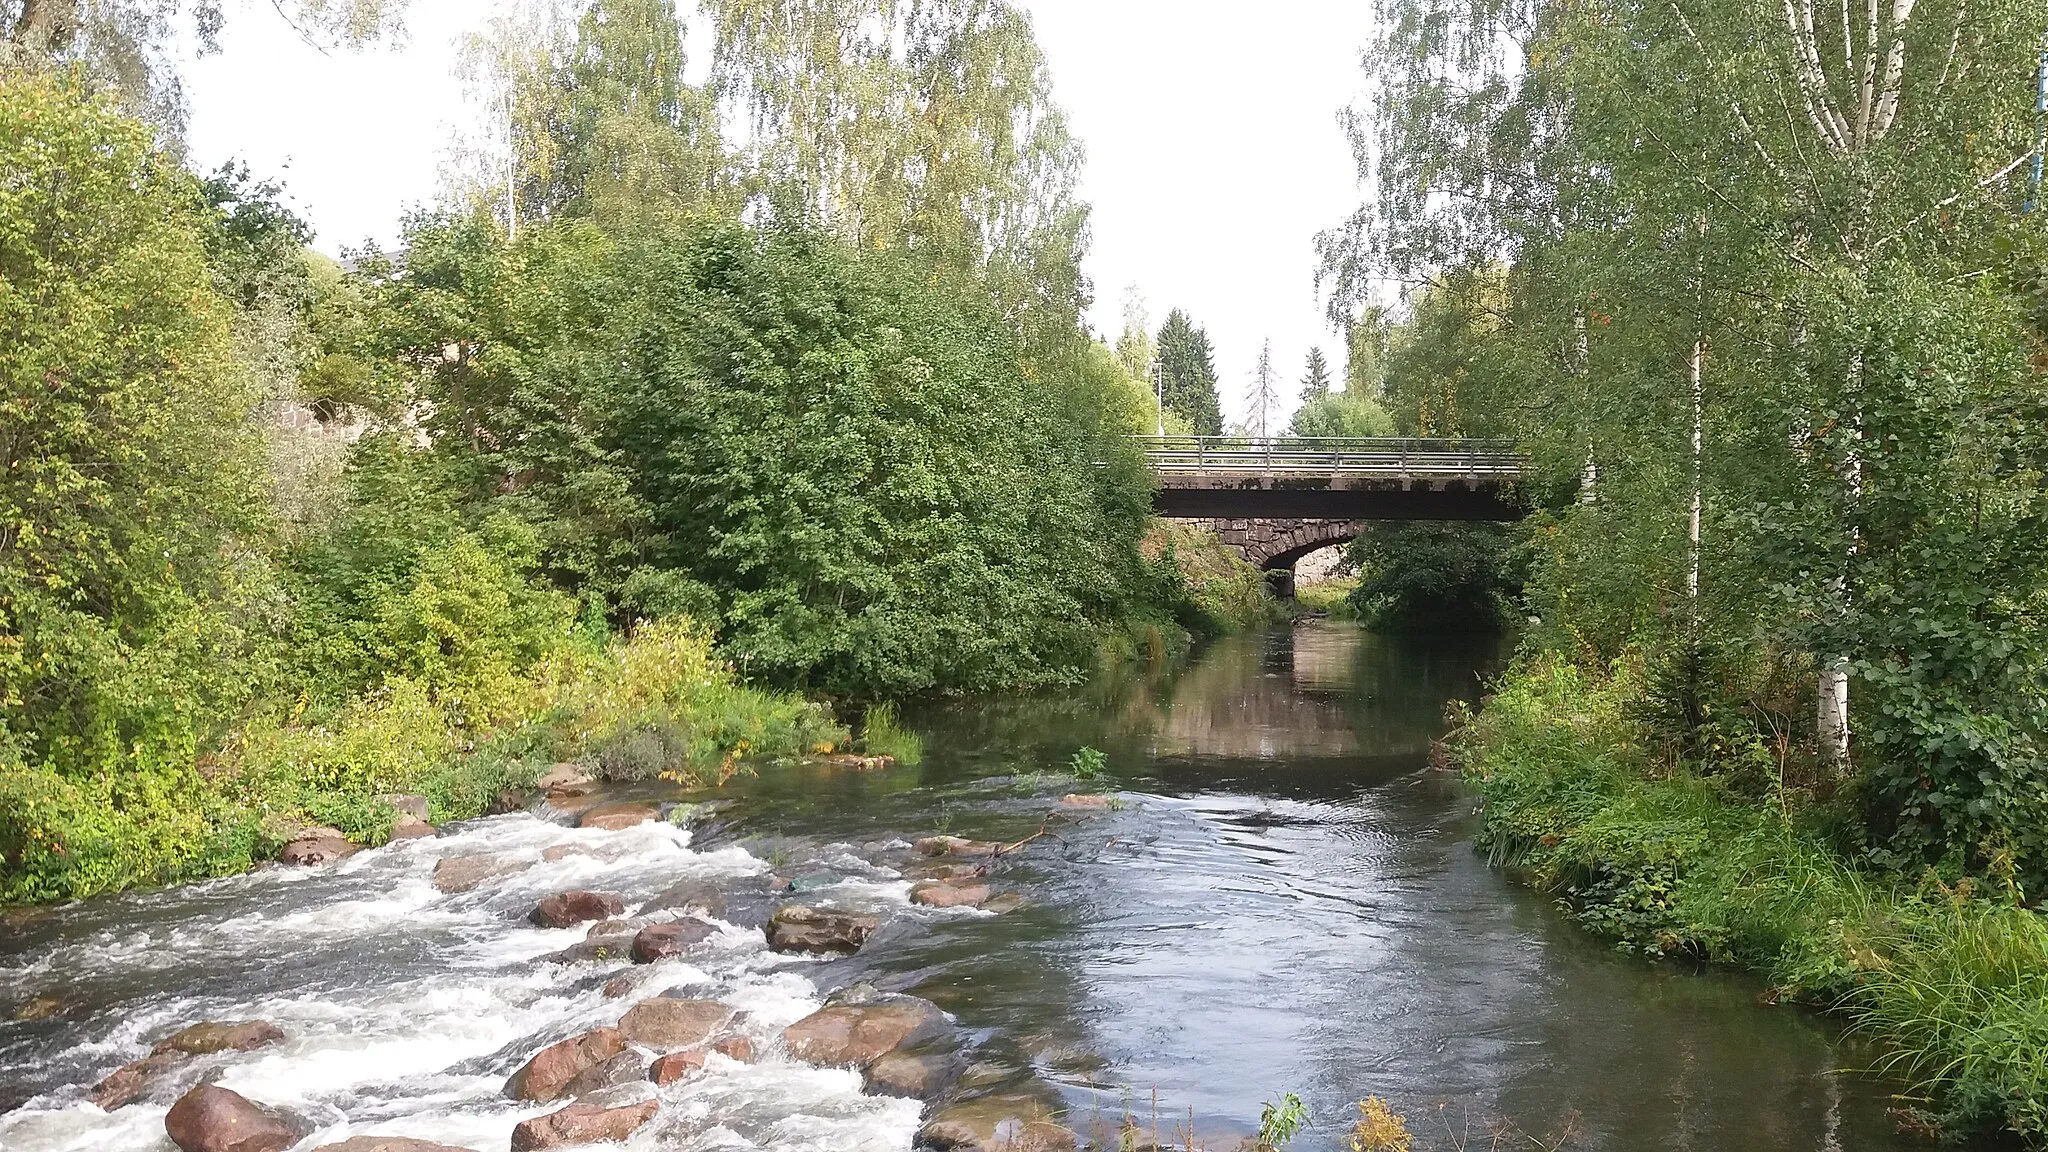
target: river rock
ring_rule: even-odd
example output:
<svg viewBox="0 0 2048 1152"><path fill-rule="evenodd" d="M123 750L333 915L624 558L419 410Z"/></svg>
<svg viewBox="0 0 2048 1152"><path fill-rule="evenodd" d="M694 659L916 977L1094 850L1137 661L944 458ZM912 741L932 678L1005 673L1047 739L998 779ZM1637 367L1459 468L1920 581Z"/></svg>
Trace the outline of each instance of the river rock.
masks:
<svg viewBox="0 0 2048 1152"><path fill-rule="evenodd" d="M435 1144L430 1140L411 1140L405 1136L351 1136L338 1144L323 1144L317 1148L313 1148L313 1152L475 1152L475 1148L458 1148L453 1144Z"/></svg>
<svg viewBox="0 0 2048 1152"><path fill-rule="evenodd" d="M634 937L630 934L617 934L596 938L588 938L568 947L539 957L540 962L553 964L606 963L623 961L629 958Z"/></svg>
<svg viewBox="0 0 2048 1152"><path fill-rule="evenodd" d="M613 831L620 830L658 819L658 809L651 805L636 803L615 803L599 805L583 812L578 818L578 827Z"/></svg>
<svg viewBox="0 0 2048 1152"><path fill-rule="evenodd" d="M914 884L908 897L911 903L939 908L962 907L979 908L991 899L992 891L988 885L980 883L964 883L940 880L932 880Z"/></svg>
<svg viewBox="0 0 2048 1152"><path fill-rule="evenodd" d="M757 1053L752 1039L746 1035L731 1034L714 1041L710 1049L741 1063L753 1063L757 1058Z"/></svg>
<svg viewBox="0 0 2048 1152"><path fill-rule="evenodd" d="M678 1049L702 1045L734 1015L731 1007L715 1001L691 1000L663 996L641 1000L620 1019L617 1030L628 1040L657 1049Z"/></svg>
<svg viewBox="0 0 2048 1152"><path fill-rule="evenodd" d="M279 861L289 866L315 866L337 861L355 853L360 849L337 830L330 828L315 828L303 831L283 847L278 856Z"/></svg>
<svg viewBox="0 0 2048 1152"><path fill-rule="evenodd" d="M844 770L867 771L883 770L894 767L897 762L896 757L881 754L873 755L865 755L853 753L840 753L814 757L812 762L828 768Z"/></svg>
<svg viewBox="0 0 2048 1152"><path fill-rule="evenodd" d="M647 1067L641 1054L629 1048L606 1061L581 1072L564 1087L559 1096L580 1099L603 1090L648 1079Z"/></svg>
<svg viewBox="0 0 2048 1152"><path fill-rule="evenodd" d="M530 801L528 793L522 789L509 787L500 790L485 811L484 815L501 815L524 811L528 808Z"/></svg>
<svg viewBox="0 0 2048 1152"><path fill-rule="evenodd" d="M1060 799L1060 805L1065 808L1080 810L1109 811L1113 806L1113 799L1110 795L1096 794L1067 794Z"/></svg>
<svg viewBox="0 0 2048 1152"><path fill-rule="evenodd" d="M618 916L624 911L624 900L616 894L582 890L571 890L543 898L528 917L532 923L545 928L567 928L587 921L602 920Z"/></svg>
<svg viewBox="0 0 2048 1152"><path fill-rule="evenodd" d="M891 1096L930 1101L944 1095L959 1079L965 1065L962 1057L950 1052L915 1053L895 1051L883 1054L864 1069L865 1089L869 1094Z"/></svg>
<svg viewBox="0 0 2048 1152"><path fill-rule="evenodd" d="M649 924L645 918L632 918L603 920L592 923L586 932L586 939L594 939L613 936L624 936L631 937Z"/></svg>
<svg viewBox="0 0 2048 1152"><path fill-rule="evenodd" d="M1044 1101L1031 1094L1006 1094L981 1097L951 1105L934 1114L917 1133L916 1146L941 1152L1072 1152L1078 1145L1073 1131L1046 1118L1049 1112Z"/></svg>
<svg viewBox="0 0 2048 1152"><path fill-rule="evenodd" d="M123 1066L97 1084L91 1096L93 1102L107 1112L125 1106L141 1096L158 1076L185 1063L195 1056L228 1051L244 1051L266 1046L284 1039L284 1032L268 1021L253 1020L237 1022L204 1022L187 1027L156 1043L148 1056Z"/></svg>
<svg viewBox="0 0 2048 1152"><path fill-rule="evenodd" d="M653 898L645 907L646 911L668 910L710 917L722 917L726 909L725 892L712 880L692 879L677 883Z"/></svg>
<svg viewBox="0 0 2048 1152"><path fill-rule="evenodd" d="M416 794L388 794L379 797L379 800L392 808L401 815L408 815L421 822L429 822L431 819L427 797Z"/></svg>
<svg viewBox="0 0 2048 1152"><path fill-rule="evenodd" d="M914 850L922 855L931 857L952 856L994 856L1001 845L994 842L973 840L949 835L940 835L920 839L914 842Z"/></svg>
<svg viewBox="0 0 2048 1152"><path fill-rule="evenodd" d="M700 920L690 920L650 925L639 930L631 946L631 959L638 964L644 964L681 954L686 949L711 937L717 931L712 925Z"/></svg>
<svg viewBox="0 0 2048 1152"><path fill-rule="evenodd" d="M432 876L433 885L442 893L455 894L471 891L489 880L521 871L529 865L522 862L494 855L472 855L445 858L437 863Z"/></svg>
<svg viewBox="0 0 2048 1152"><path fill-rule="evenodd" d="M182 1095L165 1116L165 1128L172 1141L184 1152L282 1152L297 1142L304 1130L287 1115L215 1085L201 1085Z"/></svg>
<svg viewBox="0 0 2048 1152"><path fill-rule="evenodd" d="M666 1085L702 1069L707 1057L707 1049L689 1049L663 1055L655 1060L647 1071L647 1078L657 1085Z"/></svg>
<svg viewBox="0 0 2048 1152"><path fill-rule="evenodd" d="M504 1091L509 1098L543 1102L558 1098L577 1077L613 1058L625 1050L625 1038L617 1028L603 1027L547 1046L537 1053L511 1077Z"/></svg>
<svg viewBox="0 0 2048 1152"><path fill-rule="evenodd" d="M542 853L542 861L552 863L574 856L597 857L597 853L593 848L580 844L559 844L544 849Z"/></svg>
<svg viewBox="0 0 2048 1152"><path fill-rule="evenodd" d="M930 862L907 866L903 871L903 875L914 880L972 881L983 877L988 873L985 865L943 862Z"/></svg>
<svg viewBox="0 0 2048 1152"><path fill-rule="evenodd" d="M534 787L542 792L575 795L585 794L591 790L592 778L588 770L582 765L571 763L556 763L535 781Z"/></svg>
<svg viewBox="0 0 2048 1152"><path fill-rule="evenodd" d="M577 1103L553 1113L523 1121L515 1127L511 1139L511 1152L526 1152L563 1146L625 1141L631 1134L652 1119L658 1110L658 1101L648 1100L637 1104L608 1108L592 1103Z"/></svg>
<svg viewBox="0 0 2048 1152"><path fill-rule="evenodd" d="M861 1004L832 1004L794 1023L783 1031L784 1042L793 1058L816 1065L842 1067L866 1067L892 1051L941 1037L950 1031L950 1022L935 1004L917 997L881 996Z"/></svg>
<svg viewBox="0 0 2048 1152"><path fill-rule="evenodd" d="M875 916L797 905L788 905L778 909L769 920L766 930L770 949L777 952L850 953L857 951L879 925L879 918Z"/></svg>
<svg viewBox="0 0 2048 1152"><path fill-rule="evenodd" d="M391 841L435 836L436 832L434 826L426 821L407 814L401 814L395 820L390 836Z"/></svg>
<svg viewBox="0 0 2048 1152"><path fill-rule="evenodd" d="M1030 902L1022 893L1006 892L991 897L981 905L982 910L999 915L1015 912L1029 906Z"/></svg>

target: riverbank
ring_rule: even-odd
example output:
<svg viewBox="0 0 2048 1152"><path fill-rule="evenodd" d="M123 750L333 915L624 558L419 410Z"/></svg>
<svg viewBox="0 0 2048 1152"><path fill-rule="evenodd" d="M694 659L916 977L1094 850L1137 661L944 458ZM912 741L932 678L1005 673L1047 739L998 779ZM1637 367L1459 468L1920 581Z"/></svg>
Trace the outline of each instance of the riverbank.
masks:
<svg viewBox="0 0 2048 1152"><path fill-rule="evenodd" d="M1777 996L1837 1013L1887 1049L1878 1069L1912 1081L1916 1098L1902 1102L1901 1124L1959 1138L2006 1131L2035 1148L2048 1143L2048 925L2015 888L1861 871L1828 844L1828 808L1780 787L1764 801L1733 794L1729 781L1671 768L1652 754L1634 703L1641 685L1624 669L1598 681L1564 662L1532 662L1516 668L1450 743L1484 798L1478 844L1492 863L1551 894L1576 922L1625 949L1646 955L1752 968L1769 979Z"/></svg>
<svg viewBox="0 0 2048 1152"><path fill-rule="evenodd" d="M729 774L741 757L793 756L840 746L849 736L820 704L746 685L712 653L709 638L685 621L673 619L597 646L564 645L524 672L480 679L459 692L435 692L405 677L395 677L328 714L258 715L223 741L218 751L189 764L167 764L127 779L78 779L31 767L0 765L0 906L75 899L136 887L231 875L268 860L310 831L339 851L384 844L400 829L422 835L434 826L523 805L535 782L558 761L584 761L611 780L630 781L665 775L682 783Z"/></svg>

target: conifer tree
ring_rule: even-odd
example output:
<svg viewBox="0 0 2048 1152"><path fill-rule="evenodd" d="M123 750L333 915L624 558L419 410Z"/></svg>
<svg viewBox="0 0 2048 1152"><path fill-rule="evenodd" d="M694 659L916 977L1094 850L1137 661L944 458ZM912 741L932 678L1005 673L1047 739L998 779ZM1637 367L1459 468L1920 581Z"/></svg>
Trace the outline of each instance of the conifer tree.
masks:
<svg viewBox="0 0 2048 1152"><path fill-rule="evenodd" d="M1302 380L1301 400L1305 404L1329 395L1331 383L1327 361L1320 348L1312 346L1308 353L1305 374Z"/></svg>
<svg viewBox="0 0 2048 1152"><path fill-rule="evenodd" d="M1221 435L1222 422L1212 350L1206 332L1192 323L1184 312L1176 308L1169 315L1159 333L1156 352L1161 394L1165 408L1182 416L1198 435Z"/></svg>

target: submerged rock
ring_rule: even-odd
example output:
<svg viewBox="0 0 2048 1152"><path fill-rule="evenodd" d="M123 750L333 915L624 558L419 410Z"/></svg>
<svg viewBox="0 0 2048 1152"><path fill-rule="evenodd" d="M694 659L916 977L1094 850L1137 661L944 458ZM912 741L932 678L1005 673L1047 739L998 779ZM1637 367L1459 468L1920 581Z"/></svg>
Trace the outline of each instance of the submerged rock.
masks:
<svg viewBox="0 0 2048 1152"><path fill-rule="evenodd" d="M578 827L613 831L620 830L658 819L659 813L657 808L651 805L638 803L614 803L599 805L583 812L577 819Z"/></svg>
<svg viewBox="0 0 2048 1152"><path fill-rule="evenodd" d="M944 1095L959 1080L966 1063L957 1053L947 1052L916 1053L896 1051L883 1054L864 1069L865 1089L870 1094L900 1097L930 1101Z"/></svg>
<svg viewBox="0 0 2048 1152"><path fill-rule="evenodd" d="M126 1105L141 1097L159 1076L186 1063L195 1056L228 1051L246 1051L284 1040L284 1032L269 1021L252 1020L237 1022L204 1022L190 1026L156 1043L148 1056L123 1066L97 1084L91 1096L93 1102L107 1112Z"/></svg>
<svg viewBox="0 0 2048 1152"><path fill-rule="evenodd" d="M931 1041L949 1034L952 1026L943 1012L930 1001L908 996L878 996L864 1003L830 1005L790 1025L782 1034L792 1057L814 1065L865 1068L898 1049Z"/></svg>
<svg viewBox="0 0 2048 1152"><path fill-rule="evenodd" d="M625 1038L617 1028L604 1027L549 1045L538 1052L508 1080L504 1093L510 1098L542 1102L558 1098L577 1077L615 1057L625 1049Z"/></svg>
<svg viewBox="0 0 2048 1152"><path fill-rule="evenodd" d="M680 882L659 894L647 903L644 910L650 912L660 910L675 911L711 917L721 917L726 909L726 897L724 892L713 880L693 879Z"/></svg>
<svg viewBox="0 0 2048 1152"><path fill-rule="evenodd" d="M518 872L527 867L526 863L494 855L472 855L445 858L438 862L432 875L433 885L442 893L455 894L471 891L489 880Z"/></svg>
<svg viewBox="0 0 2048 1152"><path fill-rule="evenodd" d="M922 855L930 857L953 856L994 856L1001 846L995 842L972 840L947 834L919 839L913 843L914 850Z"/></svg>
<svg viewBox="0 0 2048 1152"><path fill-rule="evenodd" d="M323 827L304 830L282 848L278 856L279 862L292 866L316 866L340 860L357 852L359 848L337 830Z"/></svg>
<svg viewBox="0 0 2048 1152"><path fill-rule="evenodd" d="M898 760L893 756L880 754L876 755L865 755L853 753L841 753L813 757L810 762L829 768L845 770L866 771L882 770L894 767Z"/></svg>
<svg viewBox="0 0 2048 1152"><path fill-rule="evenodd" d="M515 1127L511 1139L511 1152L526 1152L563 1146L625 1141L634 1132L654 1117L658 1109L657 1101L649 1100L635 1104L610 1108L592 1103L576 1103L553 1113L523 1121Z"/></svg>
<svg viewBox="0 0 2048 1152"><path fill-rule="evenodd" d="M1024 895L1014 892L1006 892L992 897L981 905L983 910L999 915L1017 911L1029 906L1030 902Z"/></svg>
<svg viewBox="0 0 2048 1152"><path fill-rule="evenodd" d="M678 955L691 946L707 939L716 933L716 929L710 924L700 920L691 919L677 922L650 925L640 929L633 939L630 952L633 963L643 964Z"/></svg>
<svg viewBox="0 0 2048 1152"><path fill-rule="evenodd" d="M351 1136L338 1144L323 1144L317 1148L313 1148L313 1152L475 1152L475 1148L460 1148L454 1144L435 1144L430 1140L413 1140L404 1136Z"/></svg>
<svg viewBox="0 0 2048 1152"><path fill-rule="evenodd" d="M567 928L586 921L603 920L618 916L624 911L624 900L616 894L582 890L571 890L543 898L529 916L532 923L545 928Z"/></svg>
<svg viewBox="0 0 2048 1152"><path fill-rule="evenodd" d="M623 961L629 958L634 937L630 934L615 934L596 938L589 938L558 951L542 955L538 958L541 963L568 964L589 962L604 963Z"/></svg>
<svg viewBox="0 0 2048 1152"><path fill-rule="evenodd" d="M1109 811L1114 805L1114 797L1102 794L1067 794L1061 798L1059 803L1063 808L1082 810Z"/></svg>
<svg viewBox="0 0 2048 1152"><path fill-rule="evenodd" d="M778 909L769 920L766 930L770 949L777 952L850 953L857 951L880 924L876 916L797 905L789 905Z"/></svg>
<svg viewBox="0 0 2048 1152"><path fill-rule="evenodd" d="M546 848L542 853L542 861L552 863L574 856L597 857L596 851L589 846L578 844L560 844Z"/></svg>
<svg viewBox="0 0 2048 1152"><path fill-rule="evenodd" d="M989 902L993 894L989 886L983 883L931 880L915 884L909 893L910 903L940 908L961 907L980 907Z"/></svg>
<svg viewBox="0 0 2048 1152"><path fill-rule="evenodd" d="M917 1133L916 1147L945 1152L1073 1152L1077 1144L1073 1131L1049 1119L1050 1113L1045 1101L1034 1095L1021 1093L986 1096L950 1105L932 1116Z"/></svg>
<svg viewBox="0 0 2048 1152"><path fill-rule="evenodd" d="M215 1085L200 1085L184 1095L171 1107L164 1120L167 1135L184 1152L282 1152L298 1141L305 1130L294 1118Z"/></svg>
<svg viewBox="0 0 2048 1152"><path fill-rule="evenodd" d="M657 1049L677 1049L702 1045L734 1015L733 1009L716 1001L694 1000L657 996L639 1002L620 1019L617 1030L628 1040Z"/></svg>

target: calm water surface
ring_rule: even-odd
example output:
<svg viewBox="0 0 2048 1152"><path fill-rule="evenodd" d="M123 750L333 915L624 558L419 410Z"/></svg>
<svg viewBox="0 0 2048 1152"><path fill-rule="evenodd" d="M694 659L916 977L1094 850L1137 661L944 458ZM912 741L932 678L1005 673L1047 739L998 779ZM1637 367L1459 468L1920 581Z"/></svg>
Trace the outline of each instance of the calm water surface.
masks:
<svg viewBox="0 0 2048 1152"><path fill-rule="evenodd" d="M858 956L825 964L769 955L745 916L687 964L660 964L652 982L740 1005L764 1043L834 990L859 981L930 997L956 1016L977 1057L1049 1086L1082 1134L1110 1132L1127 1109L1149 1130L1156 1097L1162 1135L1191 1116L1201 1144L1228 1149L1256 1124L1262 1102L1298 1092L1312 1117L1296 1148L1339 1149L1359 1098L1381 1095L1408 1116L1421 1148L1492 1148L1500 1125L1594 1150L1896 1149L1884 1087L1839 1070L1866 1061L1808 1015L1757 1005L1757 984L1621 958L1571 929L1542 898L1509 886L1471 851L1472 798L1426 763L1449 699L1476 699L1493 645L1377 638L1340 623L1313 622L1215 644L1183 669L1124 675L1064 694L929 706L907 719L927 741L922 765L866 774L775 767L727 787L727 819L695 837L662 824L603 834L523 815L487 819L316 871L273 870L183 889L85 902L11 925L0 943L0 1019L38 1003L41 1018L0 1023L0 1147L10 1152L163 1148L164 1096L107 1114L82 1101L86 1086L183 1022L264 1016L286 1028L288 1042L191 1072L299 1112L320 1128L303 1146L366 1132L412 1135L497 1152L518 1120L548 1109L502 1100L503 1078L540 1044L613 1019L619 1007L596 990L616 969L566 970L535 960L581 935L535 929L520 919L538 896L572 886L604 887L643 901L682 878L728 887L738 904L793 876L809 900L882 911L889 923ZM863 1097L853 1073L807 1069L774 1057L663 1088L661 1119L634 1137L634 1148L886 1151L908 1148L919 1119L916 1103ZM908 906L899 841L938 830L1014 841L1043 830L996 878L1032 903L1002 917ZM483 851L529 859L561 843L590 848L461 896L441 895L426 881L436 860ZM1085 819L1057 814L1056 797L1077 787L1116 791L1120 808ZM1108 752L1109 777L1085 786L1056 775L1083 744Z"/></svg>

